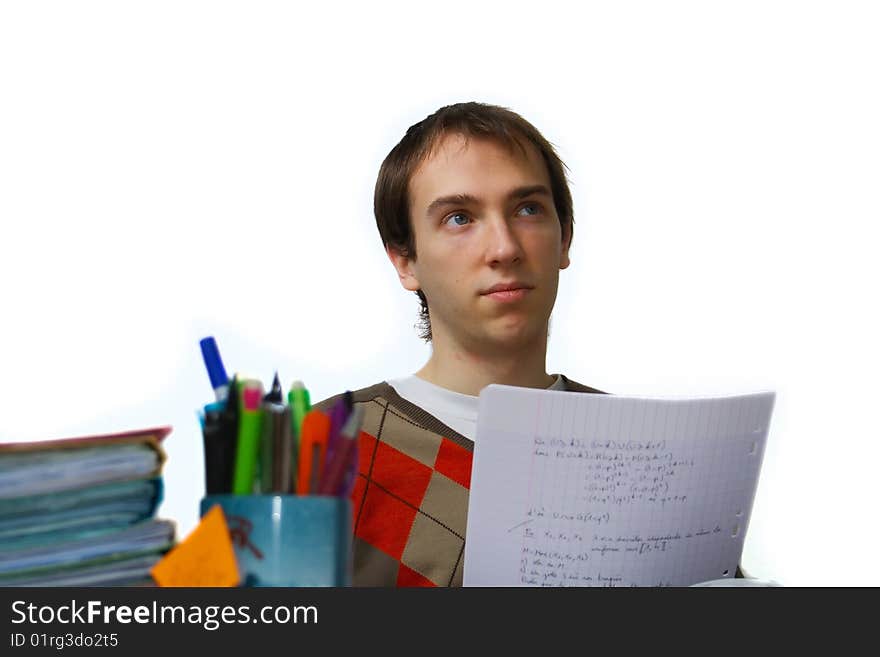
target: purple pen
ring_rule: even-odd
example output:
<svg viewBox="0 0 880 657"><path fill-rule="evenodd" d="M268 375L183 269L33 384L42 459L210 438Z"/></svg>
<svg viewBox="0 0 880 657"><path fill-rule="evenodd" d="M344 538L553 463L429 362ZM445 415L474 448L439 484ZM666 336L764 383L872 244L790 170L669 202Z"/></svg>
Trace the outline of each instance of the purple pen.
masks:
<svg viewBox="0 0 880 657"><path fill-rule="evenodd" d="M330 462L342 439L341 434L342 429L349 415L352 406L351 401L351 391L346 391L337 401L332 407L329 412L330 424L330 429L327 444L325 460L325 464Z"/></svg>
<svg viewBox="0 0 880 657"><path fill-rule="evenodd" d="M348 457L348 464L337 493L340 497L350 497L353 491L355 482L357 476L359 461L360 426L358 426Z"/></svg>

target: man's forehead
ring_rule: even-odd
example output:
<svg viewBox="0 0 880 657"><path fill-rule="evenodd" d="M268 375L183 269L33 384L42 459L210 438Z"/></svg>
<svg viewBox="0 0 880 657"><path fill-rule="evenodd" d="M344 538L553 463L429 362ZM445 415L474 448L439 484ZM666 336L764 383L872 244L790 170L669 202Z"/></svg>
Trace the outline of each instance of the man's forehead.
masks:
<svg viewBox="0 0 880 657"><path fill-rule="evenodd" d="M503 186L515 187L541 184L549 186L549 174L545 163L538 149L527 140L519 139L515 142L506 142L498 138L478 137L456 133L441 136L422 162L415 170L410 180L411 200L415 201L417 196L422 203L430 203L432 199L423 197L438 194L462 194L479 195L487 181L495 179Z"/></svg>
<svg viewBox="0 0 880 657"><path fill-rule="evenodd" d="M417 167L416 172L427 167L448 164L468 155L469 152L488 152L509 159L535 165L544 162L537 148L527 139L514 135L508 141L500 137L484 136L477 136L454 132L442 134L429 149L422 163Z"/></svg>

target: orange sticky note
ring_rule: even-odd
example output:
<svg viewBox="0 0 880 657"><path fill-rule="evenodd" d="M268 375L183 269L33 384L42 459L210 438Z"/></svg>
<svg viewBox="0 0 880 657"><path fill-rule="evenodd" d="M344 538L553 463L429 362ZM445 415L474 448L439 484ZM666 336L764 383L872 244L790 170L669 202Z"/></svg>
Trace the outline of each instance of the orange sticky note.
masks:
<svg viewBox="0 0 880 657"><path fill-rule="evenodd" d="M203 517L199 524L185 539L166 554L151 570L153 578L159 586L172 587L233 587L238 585L241 580L228 527L222 509L219 505L214 505Z"/></svg>

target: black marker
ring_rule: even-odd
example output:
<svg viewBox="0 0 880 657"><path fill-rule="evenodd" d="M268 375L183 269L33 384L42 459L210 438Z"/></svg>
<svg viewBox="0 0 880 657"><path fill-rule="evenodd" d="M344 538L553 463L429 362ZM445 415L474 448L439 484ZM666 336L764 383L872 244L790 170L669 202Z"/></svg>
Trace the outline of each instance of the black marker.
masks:
<svg viewBox="0 0 880 657"><path fill-rule="evenodd" d="M229 383L226 401L205 406L205 419L203 430L205 477L206 495L225 494L230 492L233 478L238 409L234 401L237 393L237 382L235 378Z"/></svg>

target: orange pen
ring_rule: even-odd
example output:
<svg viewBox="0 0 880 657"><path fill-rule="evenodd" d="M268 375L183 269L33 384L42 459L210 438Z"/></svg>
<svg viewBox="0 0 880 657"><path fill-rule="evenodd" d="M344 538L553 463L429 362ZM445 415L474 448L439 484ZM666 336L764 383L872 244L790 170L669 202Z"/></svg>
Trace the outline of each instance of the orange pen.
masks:
<svg viewBox="0 0 880 657"><path fill-rule="evenodd" d="M320 478L324 467L327 446L331 425L331 421L328 415L316 409L312 409L304 416L301 427L296 491L297 495L307 495L317 493Z"/></svg>

